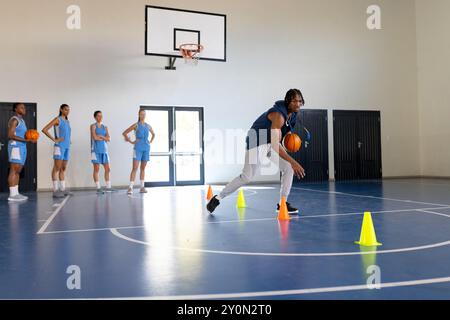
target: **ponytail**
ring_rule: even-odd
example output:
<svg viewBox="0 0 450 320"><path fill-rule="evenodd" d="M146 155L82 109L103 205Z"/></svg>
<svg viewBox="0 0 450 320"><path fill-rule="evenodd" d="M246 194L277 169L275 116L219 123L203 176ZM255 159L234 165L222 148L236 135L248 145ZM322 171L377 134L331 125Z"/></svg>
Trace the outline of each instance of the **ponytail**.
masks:
<svg viewBox="0 0 450 320"><path fill-rule="evenodd" d="M65 107L70 107L66 104L62 104L59 109L59 117L63 116L62 115L62 109L67 108ZM68 116L67 119L68 121Z"/></svg>

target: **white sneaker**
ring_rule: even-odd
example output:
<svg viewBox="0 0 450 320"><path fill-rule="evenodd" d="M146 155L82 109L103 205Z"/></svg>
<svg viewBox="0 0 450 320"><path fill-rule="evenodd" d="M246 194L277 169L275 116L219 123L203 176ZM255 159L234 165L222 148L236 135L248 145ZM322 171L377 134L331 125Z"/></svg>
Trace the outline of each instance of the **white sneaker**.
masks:
<svg viewBox="0 0 450 320"><path fill-rule="evenodd" d="M17 195L8 197L8 201L15 202L22 202L28 200L28 197L24 196L20 194Z"/></svg>
<svg viewBox="0 0 450 320"><path fill-rule="evenodd" d="M133 189L131 188L129 188L127 192L128 195L132 195L133 193Z"/></svg>
<svg viewBox="0 0 450 320"><path fill-rule="evenodd" d="M63 192L61 191L54 191L53 194L53 198L65 198L65 196Z"/></svg>
<svg viewBox="0 0 450 320"><path fill-rule="evenodd" d="M148 193L148 192L145 188L141 188L140 191L140 193Z"/></svg>

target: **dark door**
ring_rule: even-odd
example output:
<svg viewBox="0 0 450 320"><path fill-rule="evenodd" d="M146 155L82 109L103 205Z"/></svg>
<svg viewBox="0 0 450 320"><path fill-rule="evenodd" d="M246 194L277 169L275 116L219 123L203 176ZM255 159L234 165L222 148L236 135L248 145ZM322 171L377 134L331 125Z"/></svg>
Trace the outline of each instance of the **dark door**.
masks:
<svg viewBox="0 0 450 320"><path fill-rule="evenodd" d="M15 114L12 109L13 103L0 103L0 163L3 165L0 165L0 192L6 192L9 190L7 180L9 172L8 152L7 148L8 140L7 136L8 124L9 119ZM20 187L20 192L36 191L37 187L37 144L27 144L27 157L26 162L21 174ZM26 115L24 118L28 129L36 129L37 124L36 121L36 113L37 105L34 103L26 103Z"/></svg>
<svg viewBox="0 0 450 320"><path fill-rule="evenodd" d="M382 177L381 154L381 131L380 127L381 121L380 112L360 112L358 119L359 143L359 153L360 179L378 179Z"/></svg>
<svg viewBox="0 0 450 320"><path fill-rule="evenodd" d="M301 138L303 142L300 151L292 155L294 159L298 161L304 168L306 172L305 178L303 179L294 178L294 182L307 182L328 181L329 177L328 166L329 166L328 155L328 137L327 114L327 110L314 110L304 109L300 111L298 120L294 130ZM306 141L307 131L309 131L311 138L310 142Z"/></svg>
<svg viewBox="0 0 450 320"><path fill-rule="evenodd" d="M155 132L156 138L151 147L151 158L146 171L146 186L173 186L200 185L204 184L203 133L203 108L187 107L156 107L144 106L140 109L145 109L147 113L147 121L153 128Z"/></svg>
<svg viewBox="0 0 450 320"><path fill-rule="evenodd" d="M342 112L334 111L334 146L335 180L346 180L357 179L359 175L358 148L358 130L357 126L358 118L358 114L353 112Z"/></svg>
<svg viewBox="0 0 450 320"><path fill-rule="evenodd" d="M380 118L380 112L376 111L340 111L333 111L334 121L334 146L335 176L336 180L380 179L382 175L381 158L381 141Z"/></svg>

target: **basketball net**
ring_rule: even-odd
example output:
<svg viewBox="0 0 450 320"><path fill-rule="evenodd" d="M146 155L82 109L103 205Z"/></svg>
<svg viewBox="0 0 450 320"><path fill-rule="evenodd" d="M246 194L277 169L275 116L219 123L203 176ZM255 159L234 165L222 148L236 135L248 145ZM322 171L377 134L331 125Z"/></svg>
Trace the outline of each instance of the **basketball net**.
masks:
<svg viewBox="0 0 450 320"><path fill-rule="evenodd" d="M185 61L186 64L198 65L199 60L204 49L203 45L197 44L183 44L179 46L182 57Z"/></svg>

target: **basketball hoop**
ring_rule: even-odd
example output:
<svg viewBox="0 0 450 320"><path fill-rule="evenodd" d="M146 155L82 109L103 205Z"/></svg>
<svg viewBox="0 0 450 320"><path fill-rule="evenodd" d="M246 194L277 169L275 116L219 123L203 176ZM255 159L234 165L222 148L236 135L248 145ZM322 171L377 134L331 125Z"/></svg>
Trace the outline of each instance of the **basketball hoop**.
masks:
<svg viewBox="0 0 450 320"><path fill-rule="evenodd" d="M182 55L185 61L185 63L191 63L195 65L197 65L202 53L204 48L202 45L198 44L181 44L179 48Z"/></svg>

